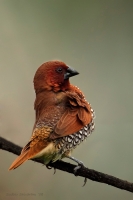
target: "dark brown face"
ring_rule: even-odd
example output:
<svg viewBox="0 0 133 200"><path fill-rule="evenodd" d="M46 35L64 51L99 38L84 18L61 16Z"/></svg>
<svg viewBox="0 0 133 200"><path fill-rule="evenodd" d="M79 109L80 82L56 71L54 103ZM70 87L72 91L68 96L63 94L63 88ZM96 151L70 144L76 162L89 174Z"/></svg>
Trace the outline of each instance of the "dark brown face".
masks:
<svg viewBox="0 0 133 200"><path fill-rule="evenodd" d="M71 77L76 75L79 74L76 70L69 68L71 67L65 66L56 66L55 68L54 66L52 70L51 68L49 75L51 75L52 80L54 80L56 84L56 80L57 82L58 83L63 83L63 82Z"/></svg>
<svg viewBox="0 0 133 200"><path fill-rule="evenodd" d="M64 65L62 64L64 63L54 63L52 66L51 65L47 71L47 79L48 83L53 84L59 84L59 85L63 84L65 78L64 78L68 68L68 66Z"/></svg>
<svg viewBox="0 0 133 200"><path fill-rule="evenodd" d="M68 89L67 88L69 84L69 78L78 74L79 74L76 70L72 69L69 67L64 63L60 61L50 61L45 63L41 66L40 66L35 75L34 82L35 90L40 87L43 88L43 87L46 88L46 86L54 87L59 88L56 90L66 89Z"/></svg>

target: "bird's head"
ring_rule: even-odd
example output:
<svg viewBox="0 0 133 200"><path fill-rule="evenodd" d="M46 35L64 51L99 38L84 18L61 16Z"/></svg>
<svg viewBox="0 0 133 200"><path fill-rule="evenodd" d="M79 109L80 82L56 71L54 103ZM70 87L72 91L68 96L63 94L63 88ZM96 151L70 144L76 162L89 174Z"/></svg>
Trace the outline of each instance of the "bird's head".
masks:
<svg viewBox="0 0 133 200"><path fill-rule="evenodd" d="M78 74L79 74L77 71L67 66L64 62L58 61L48 61L50 62L43 63L38 69L35 74L34 79L34 86L36 93L38 93L44 90L53 90L54 92L63 91L69 89L70 85L69 80L69 78Z"/></svg>

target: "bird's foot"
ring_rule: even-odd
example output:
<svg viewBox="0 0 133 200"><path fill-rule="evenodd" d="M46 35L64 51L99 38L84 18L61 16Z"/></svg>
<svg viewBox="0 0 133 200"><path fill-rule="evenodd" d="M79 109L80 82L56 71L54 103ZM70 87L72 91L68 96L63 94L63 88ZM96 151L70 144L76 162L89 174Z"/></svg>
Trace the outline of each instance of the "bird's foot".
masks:
<svg viewBox="0 0 133 200"><path fill-rule="evenodd" d="M47 169L51 170L53 168L47 164L46 167ZM56 168L54 168L54 171L53 176L56 172Z"/></svg>
<svg viewBox="0 0 133 200"><path fill-rule="evenodd" d="M85 167L83 163L84 162L78 161L78 165L73 169L75 177L77 174L77 172L80 168Z"/></svg>
<svg viewBox="0 0 133 200"><path fill-rule="evenodd" d="M78 164L76 167L74 167L73 171L75 176L79 175L78 174L78 170L83 167L85 167L82 161L80 161L77 159L73 157L69 156L66 157L69 158L74 161ZM83 186L85 186L87 181L87 177L86 179L85 177Z"/></svg>
<svg viewBox="0 0 133 200"><path fill-rule="evenodd" d="M50 170L51 169L53 168L47 164L46 167L46 168Z"/></svg>
<svg viewBox="0 0 133 200"><path fill-rule="evenodd" d="M81 162L79 163L78 164L74 169L73 169L75 177L76 175L77 177L77 172L80 168L85 167L83 163ZM84 183L82 187L84 187L85 186L87 182L87 178L85 176L84 181Z"/></svg>

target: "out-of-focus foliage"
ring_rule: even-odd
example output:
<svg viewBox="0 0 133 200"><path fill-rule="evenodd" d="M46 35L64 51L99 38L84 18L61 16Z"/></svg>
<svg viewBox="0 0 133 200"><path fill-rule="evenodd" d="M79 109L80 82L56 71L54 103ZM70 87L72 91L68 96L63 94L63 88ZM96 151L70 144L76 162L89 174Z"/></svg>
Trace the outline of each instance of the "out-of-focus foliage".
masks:
<svg viewBox="0 0 133 200"><path fill-rule="evenodd" d="M0 135L22 146L26 144L30 137L34 121L34 113L33 106L35 97L32 83L34 74L37 68L44 62L49 60L58 59L62 60L80 72L79 76L71 78L71 82L83 90L88 101L90 101L96 113L96 130L86 142L81 145L73 152L73 156L83 161L86 166L133 182L133 108L132 104L133 100L133 0L91 1L49 0L1 0L0 3L0 131ZM0 176L0 199L41 199L56 200L68 199L101 200L105 199L112 200L117 199L126 200L124 199L133 200L132 194L103 184L88 181L86 186L82 189L83 179L58 171L53 177L53 170L49 170L39 164L29 161L14 171L8 172L8 168L16 156L7 152L1 151Z"/></svg>

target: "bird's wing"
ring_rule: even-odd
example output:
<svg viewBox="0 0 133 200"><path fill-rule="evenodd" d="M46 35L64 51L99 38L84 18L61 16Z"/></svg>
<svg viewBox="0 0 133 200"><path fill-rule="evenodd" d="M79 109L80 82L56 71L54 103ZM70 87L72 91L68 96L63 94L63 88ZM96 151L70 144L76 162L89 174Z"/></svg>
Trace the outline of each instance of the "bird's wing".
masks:
<svg viewBox="0 0 133 200"><path fill-rule="evenodd" d="M24 162L29 159L33 158L42 150L48 145L49 141L48 139L47 141L47 139L52 131L53 130L49 127L45 126L42 128L35 128L35 131L34 129L33 134L30 141L28 143L22 150L20 156L16 158L16 159L12 164L9 169L10 170L14 169L21 165Z"/></svg>
<svg viewBox="0 0 133 200"><path fill-rule="evenodd" d="M54 131L50 136L50 138L54 139L60 137L61 137L74 133L78 131L83 127L88 124L92 121L92 117L90 104L84 99L84 96L75 92L66 92L66 93L68 100L66 109L64 113L56 125Z"/></svg>

